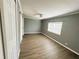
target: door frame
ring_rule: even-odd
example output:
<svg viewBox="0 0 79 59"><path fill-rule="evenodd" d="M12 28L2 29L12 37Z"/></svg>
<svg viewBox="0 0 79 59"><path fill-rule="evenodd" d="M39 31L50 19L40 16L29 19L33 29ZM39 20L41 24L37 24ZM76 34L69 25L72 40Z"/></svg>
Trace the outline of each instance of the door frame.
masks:
<svg viewBox="0 0 79 59"><path fill-rule="evenodd" d="M2 20L1 13L1 9L0 12L0 51L1 49L0 54L1 58L0 56L1 59L5 59L5 55L4 44L3 36L2 25Z"/></svg>

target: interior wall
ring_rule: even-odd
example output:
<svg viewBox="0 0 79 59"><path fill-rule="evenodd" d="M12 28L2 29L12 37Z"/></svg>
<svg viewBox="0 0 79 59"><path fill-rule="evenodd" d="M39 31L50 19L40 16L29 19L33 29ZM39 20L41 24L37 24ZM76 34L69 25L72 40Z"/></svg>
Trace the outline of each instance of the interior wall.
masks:
<svg viewBox="0 0 79 59"><path fill-rule="evenodd" d="M73 15L67 16L55 18L44 20L42 22L42 33L43 33L51 37L64 45L75 51L79 53L79 14L77 14ZM48 23L51 22L63 22L62 31L61 30L61 35L59 35L49 32L48 32L47 28L48 30Z"/></svg>
<svg viewBox="0 0 79 59"><path fill-rule="evenodd" d="M0 10L2 6L2 0L0 0Z"/></svg>
<svg viewBox="0 0 79 59"><path fill-rule="evenodd" d="M40 33L41 29L41 21L39 20L34 20L25 18L24 21L24 32L25 34L36 33Z"/></svg>

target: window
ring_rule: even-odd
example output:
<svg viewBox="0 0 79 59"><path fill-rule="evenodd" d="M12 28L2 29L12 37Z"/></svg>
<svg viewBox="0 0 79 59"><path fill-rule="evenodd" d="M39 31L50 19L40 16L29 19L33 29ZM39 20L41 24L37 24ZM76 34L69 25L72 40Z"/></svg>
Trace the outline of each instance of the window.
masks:
<svg viewBox="0 0 79 59"><path fill-rule="evenodd" d="M63 22L49 22L48 25L48 31L56 34L61 35L62 26Z"/></svg>

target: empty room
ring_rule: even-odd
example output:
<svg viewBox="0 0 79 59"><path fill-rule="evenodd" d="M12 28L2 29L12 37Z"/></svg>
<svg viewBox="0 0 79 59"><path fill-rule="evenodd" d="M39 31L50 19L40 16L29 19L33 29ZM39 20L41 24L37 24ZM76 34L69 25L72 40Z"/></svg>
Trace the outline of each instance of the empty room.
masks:
<svg viewBox="0 0 79 59"><path fill-rule="evenodd" d="M77 0L21 0L22 9L23 9L24 25L24 34L23 39L21 43L20 59L79 59L79 4L78 6L79 1Z"/></svg>
<svg viewBox="0 0 79 59"><path fill-rule="evenodd" d="M79 59L79 0L0 0L0 59Z"/></svg>

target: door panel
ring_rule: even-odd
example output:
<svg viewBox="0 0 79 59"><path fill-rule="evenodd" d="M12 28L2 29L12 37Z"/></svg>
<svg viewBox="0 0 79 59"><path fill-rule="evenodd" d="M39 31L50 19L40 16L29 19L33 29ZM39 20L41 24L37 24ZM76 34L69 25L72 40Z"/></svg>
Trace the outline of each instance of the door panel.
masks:
<svg viewBox="0 0 79 59"><path fill-rule="evenodd" d="M17 51L16 47L17 49L16 38L16 25L15 12L15 1L13 0L3 0L3 12L2 17L3 15L2 24L4 32L3 30L4 41L5 53L5 58L8 59L18 59L17 55Z"/></svg>

